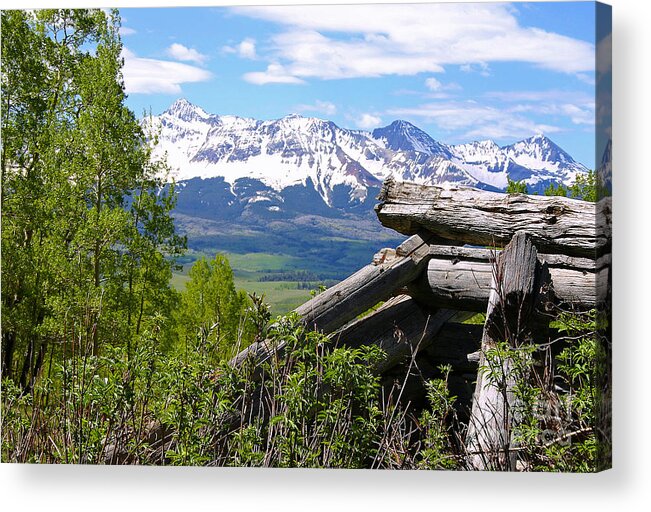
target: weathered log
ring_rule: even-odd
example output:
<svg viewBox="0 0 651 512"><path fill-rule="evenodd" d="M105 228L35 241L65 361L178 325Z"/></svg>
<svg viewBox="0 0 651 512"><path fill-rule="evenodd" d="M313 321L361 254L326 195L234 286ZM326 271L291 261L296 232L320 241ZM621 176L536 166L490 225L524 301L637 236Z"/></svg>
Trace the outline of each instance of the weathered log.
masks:
<svg viewBox="0 0 651 512"><path fill-rule="evenodd" d="M495 258L501 251L464 247L452 247L431 245L430 250L431 258L428 263L426 272L408 285L409 293L419 301L430 306L481 312L486 310L493 276ZM571 304L575 307L592 309L606 290L599 284L608 283L604 277L608 270L608 258L594 260L563 255L539 254L538 259L547 266L550 276L555 300Z"/></svg>
<svg viewBox="0 0 651 512"><path fill-rule="evenodd" d="M467 318L470 314L446 309L430 310L422 307L415 300L408 296L402 295L391 299L371 314L353 322L338 331L331 336L335 344L354 348L364 345L377 345L384 351L385 356L374 369L376 373L381 374L393 367L408 360L419 351L423 350L436 341L439 332L447 322L453 319L457 321Z"/></svg>
<svg viewBox="0 0 651 512"><path fill-rule="evenodd" d="M426 186L386 179L378 199L382 202L376 206L377 216L383 225L405 234L412 234L424 229L444 238L463 244L487 245L506 244L518 230L528 231L540 253L555 253L596 258L610 242L608 235L611 215L609 203L597 204L569 198L496 193L465 187L444 188L439 186ZM599 230L596 223L599 217L600 221Z"/></svg>
<svg viewBox="0 0 651 512"><path fill-rule="evenodd" d="M513 390L518 378L515 362L507 356L499 361L489 361L486 354L500 342L505 341L515 348L531 337L530 329L533 319L537 294L540 288L539 280L544 271L537 258L537 252L529 236L519 231L498 257L494 270L481 346L480 366L488 366L493 372L478 372L470 419L466 436L466 447L470 455L467 459L470 468L479 470L492 469L503 469L514 470L516 465L515 453L510 450L512 446L512 429L516 422L515 409L516 398Z"/></svg>
<svg viewBox="0 0 651 512"><path fill-rule="evenodd" d="M434 366L449 365L453 371L462 372L471 372L476 371L479 361L479 353L483 329L482 325L449 322L439 331L431 344L425 348L423 356Z"/></svg>
<svg viewBox="0 0 651 512"><path fill-rule="evenodd" d="M428 242L432 236L427 233L414 235L398 247L393 255L389 252L383 252L379 262L369 265L296 309L297 313L302 316L306 325L327 333L332 332L379 302L388 298L397 290L409 283L419 274L429 253Z"/></svg>
<svg viewBox="0 0 651 512"><path fill-rule="evenodd" d="M394 251L381 251L374 259L374 263L364 267L346 279L313 298L295 310L302 318L303 322L310 328L326 333L331 333L378 303L391 297L396 291L404 287L420 274L429 254L428 242L434 237L430 233L422 235L414 235L404 242ZM238 366L247 359L251 358L258 363L264 362L274 353L284 350L284 343L278 344L265 340L254 344L242 351L230 363Z"/></svg>

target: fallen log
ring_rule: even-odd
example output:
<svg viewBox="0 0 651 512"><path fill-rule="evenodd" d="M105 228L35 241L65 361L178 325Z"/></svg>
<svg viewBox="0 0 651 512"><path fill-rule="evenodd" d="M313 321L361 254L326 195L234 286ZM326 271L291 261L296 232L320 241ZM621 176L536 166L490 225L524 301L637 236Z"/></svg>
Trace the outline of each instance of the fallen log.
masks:
<svg viewBox="0 0 651 512"><path fill-rule="evenodd" d="M386 354L372 369L373 373L381 375L391 369L416 357L419 352L432 364L438 364L436 360L425 354L424 350L437 342L440 333L447 346L441 346L435 352L447 363L449 358L444 355L452 345L469 348L470 359L464 361L462 353L464 348L454 348L455 358L459 358L459 367L463 369L476 368L477 361L473 361L474 354L470 353L477 349L479 338L475 329L464 329L457 324L448 324L447 321L462 321L473 314L442 309L432 311L422 307L412 298L406 295L400 295L390 299L375 311L344 326L329 336L333 346L345 346L351 348L372 345L379 346ZM252 419L265 420L269 418L269 411L266 404L271 402L270 390L258 385L255 389L250 400L241 404L242 411L225 419L224 424L227 430L235 429L250 422ZM263 363L273 357L284 357L286 344L256 344L256 352L248 352L240 362L230 364L254 363L251 380L260 381L263 374ZM474 338L456 340L455 336L468 331L475 334Z"/></svg>
<svg viewBox="0 0 651 512"><path fill-rule="evenodd" d="M401 295L388 301L371 314L349 324L331 335L334 344L355 348L365 345L378 345L386 355L373 370L380 375L393 367L408 360L417 353L425 349L437 340L439 332L446 329L446 323L453 320L460 321L472 315L468 313L444 309L432 310L421 306L412 298L406 295Z"/></svg>
<svg viewBox="0 0 651 512"><path fill-rule="evenodd" d="M420 302L431 307L453 308L458 310L482 312L486 310L493 276L495 259L500 251L466 247L453 247L432 245L426 271L408 286L409 293ZM560 255L547 255L539 254L538 259L547 266L551 279L554 297L556 301L569 304L579 308L593 308L606 293L607 277L609 270L610 258L602 258L598 260Z"/></svg>
<svg viewBox="0 0 651 512"><path fill-rule="evenodd" d="M295 310L301 317L304 324L310 328L327 334L333 332L380 302L389 298L412 281L421 273L429 254L429 243L435 236L425 232L422 236L418 234L411 237L398 247L395 251L383 250L374 258L374 262L364 267L346 279L313 298ZM283 353L284 343L271 343L267 339L252 345L242 351L230 361L232 365L239 365L251 357L257 365L264 362L274 353Z"/></svg>
<svg viewBox="0 0 651 512"><path fill-rule="evenodd" d="M385 226L407 235L425 229L443 238L463 244L486 245L504 245L520 230L528 232L540 253L556 253L593 258L604 252L610 244L610 232L611 210L609 202L594 203L562 197L533 196L521 194L506 194L483 191L467 187L444 188L439 186L427 186L387 179L378 198L382 202L375 207L380 222Z"/></svg>

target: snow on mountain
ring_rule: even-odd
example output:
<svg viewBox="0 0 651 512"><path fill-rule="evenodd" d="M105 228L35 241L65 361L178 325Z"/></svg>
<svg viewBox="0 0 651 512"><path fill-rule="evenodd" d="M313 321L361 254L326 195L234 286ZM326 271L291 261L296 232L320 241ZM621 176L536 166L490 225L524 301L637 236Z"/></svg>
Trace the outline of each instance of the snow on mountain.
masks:
<svg viewBox="0 0 651 512"><path fill-rule="evenodd" d="M513 163L497 144L489 140L456 145L450 147L453 156L451 160L458 166L464 170L478 181L499 189L505 188L508 183L509 171L513 172Z"/></svg>
<svg viewBox="0 0 651 512"><path fill-rule="evenodd" d="M379 187L381 182L368 168L380 174L382 161L374 144L369 145L367 135L340 129L333 122L291 114L278 120L262 121L232 116L210 116L198 107L191 108L186 100L178 100L165 112L153 120L155 126L161 128L160 144L155 151L155 157L166 153L175 180L183 180L197 177L206 178L220 176L232 184L239 178L256 179L278 191L290 186L311 184L327 204L331 205L335 188L340 185L348 189L350 203L364 201L368 187Z"/></svg>
<svg viewBox="0 0 651 512"><path fill-rule="evenodd" d="M412 124L402 120L397 120L385 127L373 130L372 138L383 141L387 148L397 151L413 151L450 158L451 154L446 146L434 140L426 133Z"/></svg>
<svg viewBox="0 0 651 512"><path fill-rule="evenodd" d="M558 181L568 184L575 181L577 173L584 173L588 171L586 167L576 161L566 152L544 135L540 134L502 148L508 157L521 167L533 171L526 181L531 185L546 181Z"/></svg>
<svg viewBox="0 0 651 512"><path fill-rule="evenodd" d="M158 157L166 155L175 180L221 177L232 187L236 181L245 178L258 181L277 192L296 186L313 188L328 206L342 205L342 196L347 204L355 206L368 200L369 188L376 188L390 175L399 180L428 184L450 183L498 190L506 187L508 178L525 181L531 190L537 190L551 182L570 184L578 173L588 170L546 137L538 135L508 146L500 147L490 140L457 145L446 145L436 141L413 124L400 120L371 132L343 129L330 121L291 114L280 119L264 121L234 116L220 116L211 114L181 98L153 120L154 129L160 129L159 143L153 154Z"/></svg>

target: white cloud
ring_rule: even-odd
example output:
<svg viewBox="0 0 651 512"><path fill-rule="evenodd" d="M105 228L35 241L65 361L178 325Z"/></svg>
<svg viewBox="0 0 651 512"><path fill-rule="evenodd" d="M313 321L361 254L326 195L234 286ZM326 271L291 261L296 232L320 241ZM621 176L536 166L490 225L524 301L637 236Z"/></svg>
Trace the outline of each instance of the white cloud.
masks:
<svg viewBox="0 0 651 512"><path fill-rule="evenodd" d="M354 121L359 128L367 130L375 128L382 124L382 119L375 115L368 113L363 113Z"/></svg>
<svg viewBox="0 0 651 512"><path fill-rule="evenodd" d="M132 35L137 33L138 32L134 29L127 27L122 26L119 30L119 33L121 37Z"/></svg>
<svg viewBox="0 0 651 512"><path fill-rule="evenodd" d="M579 80L586 84L590 86L594 86L596 84L595 75L594 73L577 73L576 76Z"/></svg>
<svg viewBox="0 0 651 512"><path fill-rule="evenodd" d="M181 84L206 81L212 79L212 74L206 70L182 63L138 57L125 47L122 53L125 62L123 69L126 93L130 94L134 93L149 94L161 93L166 94L182 94Z"/></svg>
<svg viewBox="0 0 651 512"><path fill-rule="evenodd" d="M468 63L460 65L459 70L465 73L477 73L484 77L490 76L490 68L486 62L479 62L475 63Z"/></svg>
<svg viewBox="0 0 651 512"><path fill-rule="evenodd" d="M425 80L425 87L434 93L427 96L430 98L446 98L450 96L443 91L457 91L461 89L461 86L454 82L448 83L443 83L434 77L430 77Z"/></svg>
<svg viewBox="0 0 651 512"><path fill-rule="evenodd" d="M594 102L593 96L589 95L584 92L579 91L556 89L546 89L544 90L529 90L507 91L495 91L487 92L485 96L492 99L496 99L505 102L533 102L538 103L547 102L545 103L562 101L565 102L579 102L583 103Z"/></svg>
<svg viewBox="0 0 651 512"><path fill-rule="evenodd" d="M443 85L440 81L433 77L429 78L425 80L425 85L429 90L434 91L438 91L442 89Z"/></svg>
<svg viewBox="0 0 651 512"><path fill-rule="evenodd" d="M243 58L252 59L257 59L256 48L256 43L254 39L250 38L246 38L238 44L234 46L222 46L222 52L226 53L236 54Z"/></svg>
<svg viewBox="0 0 651 512"><path fill-rule="evenodd" d="M208 58L208 56L201 53L194 49L189 48L181 44L177 43L173 43L171 46L166 49L166 54L172 58L177 60L184 61L193 62L198 64L203 65Z"/></svg>
<svg viewBox="0 0 651 512"><path fill-rule="evenodd" d="M245 73L243 77L245 81L258 85L263 85L272 83L289 84L300 84L304 83L304 80L292 75L281 65L276 63L268 64L266 71Z"/></svg>
<svg viewBox="0 0 651 512"><path fill-rule="evenodd" d="M276 22L285 26L285 30L272 38L267 49L274 61L284 66L287 75L301 79L313 78L330 79L392 75L411 75L424 72L442 72L445 65L456 65L487 75L490 62L522 62L558 72L575 74L594 71L594 44L543 30L520 25L511 6L499 3L441 3L436 4L306 6L244 7L234 8L237 13Z"/></svg>
<svg viewBox="0 0 651 512"><path fill-rule="evenodd" d="M566 117L571 123L575 124L594 125L595 121L595 107L594 103L590 105L578 105L566 103L564 104L553 103L551 104L522 104L516 105L508 109L508 112L517 113L529 113L540 114L549 116Z"/></svg>
<svg viewBox="0 0 651 512"><path fill-rule="evenodd" d="M424 104L414 108L407 108L393 109L388 111L390 115L401 117L420 118L427 122L433 122L441 129L449 131L464 131L463 139L501 139L509 137L524 137L529 136L533 133L551 133L561 131L557 126L541 123L537 123L513 111L480 104L472 101L464 102L440 102Z"/></svg>
<svg viewBox="0 0 651 512"><path fill-rule="evenodd" d="M513 113L531 113L549 116L566 117L572 124L595 125L595 102L594 97L582 92L551 89L553 90L529 91L515 91L509 92L503 91L486 93L486 97L506 103L514 103L504 109Z"/></svg>
<svg viewBox="0 0 651 512"><path fill-rule="evenodd" d="M307 104L301 104L296 106L296 110L299 112L315 112L323 114L327 116L331 116L336 114L337 108L335 104L326 101L316 100L314 104L311 105Z"/></svg>
<svg viewBox="0 0 651 512"><path fill-rule="evenodd" d="M255 40L251 39L252 38L247 38L241 42L238 46L238 52L241 57L246 58L252 59L256 58L256 51Z"/></svg>
<svg viewBox="0 0 651 512"><path fill-rule="evenodd" d="M560 106L561 112L570 119L573 124L583 124L593 126L595 123L595 112L594 103L590 109L590 107L580 106L572 104L564 104Z"/></svg>

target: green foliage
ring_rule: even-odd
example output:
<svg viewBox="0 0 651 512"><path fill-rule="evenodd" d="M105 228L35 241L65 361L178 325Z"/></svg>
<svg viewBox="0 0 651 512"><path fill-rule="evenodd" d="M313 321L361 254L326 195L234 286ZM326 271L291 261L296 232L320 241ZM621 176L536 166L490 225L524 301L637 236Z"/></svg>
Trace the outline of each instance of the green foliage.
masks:
<svg viewBox="0 0 651 512"><path fill-rule="evenodd" d="M577 174L574 184L568 188L571 198L578 198L586 201L595 202L601 197L600 192L601 187L598 182L598 177L595 171L590 170L585 174Z"/></svg>
<svg viewBox="0 0 651 512"><path fill-rule="evenodd" d="M369 464L377 447L380 412L378 398L379 382L370 369L382 357L378 347L365 347L358 349L339 348L326 350L329 340L319 333L305 330L297 316L290 316L278 320L269 330L269 335L276 343L286 343L287 356L265 364L262 387L275 390L274 414L267 423L257 422L233 435L234 457L229 463L233 465L259 465L283 467L364 467Z"/></svg>
<svg viewBox="0 0 651 512"><path fill-rule="evenodd" d="M552 375L540 375L537 369L537 360L551 357L550 352L543 352L535 345L525 345L515 348L506 343L499 343L487 352L485 365L481 368L507 397L507 383L511 383L512 398L506 410L507 431L511 432L511 449L516 451L520 464L529 470L540 471L590 472L596 471L598 446L594 429L595 419L595 381L598 359L598 344L596 338L596 313L592 311L586 314L563 313L552 324L563 336L553 342L565 344L554 358L554 371Z"/></svg>
<svg viewBox="0 0 651 512"><path fill-rule="evenodd" d="M310 295L312 298L322 293L327 289L325 285L321 284L315 289L310 290Z"/></svg>
<svg viewBox="0 0 651 512"><path fill-rule="evenodd" d="M544 194L546 196L556 196L567 197L568 193L568 189L561 183L558 183L556 186L551 182L548 187L545 189Z"/></svg>
<svg viewBox="0 0 651 512"><path fill-rule="evenodd" d="M23 389L30 389L45 366L58 361L69 351L97 355L109 346L125 345L129 355L135 350L142 333L156 325L167 334L164 344L173 342L170 322L158 322L155 318L170 318L177 297L169 285L174 258L184 249L184 240L176 235L170 213L175 203L174 187L163 187L165 165L151 160L150 140L124 102L119 16L116 11L62 9L31 11L2 11L2 227L3 376L13 380Z"/></svg>
<svg viewBox="0 0 651 512"><path fill-rule="evenodd" d="M2 457L7 462L126 463L188 465L215 463L223 465L258 465L288 467L364 467L370 464L380 439L379 379L370 370L383 355L377 347L326 350L327 338L321 334L306 330L295 315L279 319L268 328L269 343L286 344L286 356L267 362L262 381L255 386L250 378L251 367L234 368L225 363L214 364L209 350L201 344L180 357L171 357L161 351L155 333L144 333L137 349L129 356L124 347L110 347L97 357L88 354L71 357L55 367L50 378L41 380L31 394L25 394L9 380L3 383L2 410ZM252 398L262 393L269 408L256 412L249 408ZM251 414L251 422L240 423Z"/></svg>
<svg viewBox="0 0 651 512"><path fill-rule="evenodd" d="M185 351L199 338L203 344L208 344L215 358L229 358L250 343L255 333L250 315L246 315L251 305L250 300L243 291L236 291L231 267L225 256L218 254L210 262L203 258L197 260L189 272L190 279L181 295L181 306L177 314L180 340Z"/></svg>
<svg viewBox="0 0 651 512"><path fill-rule="evenodd" d="M567 187L560 183L555 186L552 182L544 191L544 196L556 196L576 198L591 202L596 202L599 198L609 194L605 190L599 183L598 176L595 172L591 170L584 174L577 174L575 181L571 186Z"/></svg>
<svg viewBox="0 0 651 512"><path fill-rule="evenodd" d="M447 388L451 367L440 367L441 377L426 383L427 407L412 421L410 410L382 398L380 380L372 370L384 355L375 345L357 348L332 347L328 337L305 328L296 315L281 317L268 325L268 311L259 297L252 297L251 313L256 319L257 339L281 350L261 366L246 364L236 368L223 361L215 362L211 345L200 339L182 355L161 351L160 328L144 331L130 356L124 346L107 347L100 356L77 353L58 364L26 394L10 380L3 381L2 410L2 460L28 462L107 463L286 467L464 469L464 456L455 409L456 399ZM554 375L542 380L536 368L541 349L529 344L514 348L503 342L488 350L482 370L501 386L511 381L513 400L508 413L513 450L517 452L520 468L539 471L595 471L597 444L593 430L595 402L594 374L597 354L594 336L596 315L563 314L554 324L569 340L557 354ZM254 371L261 378L251 379Z"/></svg>
<svg viewBox="0 0 651 512"><path fill-rule="evenodd" d="M458 469L460 465L458 459L452 456L454 452L451 442L452 438L452 423L451 419L454 414L453 406L456 398L450 395L448 388L448 378L451 371L451 366L440 367L443 377L438 379L427 382L427 397L430 408L425 410L421 415L420 422L424 431L423 447L420 451L421 459L417 466L422 469Z"/></svg>
<svg viewBox="0 0 651 512"><path fill-rule="evenodd" d="M526 183L523 181L514 181L507 177L508 182L507 183L506 194L516 194L518 193L523 194L528 194Z"/></svg>

